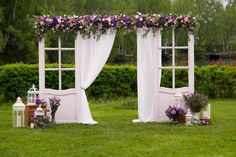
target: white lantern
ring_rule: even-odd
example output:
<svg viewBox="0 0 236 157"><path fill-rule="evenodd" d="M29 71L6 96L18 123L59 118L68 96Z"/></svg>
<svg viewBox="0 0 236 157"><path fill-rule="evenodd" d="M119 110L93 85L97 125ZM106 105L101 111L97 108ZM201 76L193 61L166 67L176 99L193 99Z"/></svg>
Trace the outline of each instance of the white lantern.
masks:
<svg viewBox="0 0 236 157"><path fill-rule="evenodd" d="M183 95L179 93L177 93L174 95L176 102L176 106L178 107L182 107Z"/></svg>
<svg viewBox="0 0 236 157"><path fill-rule="evenodd" d="M204 111L203 112L203 118L206 119L211 119L211 104L209 104L206 106L206 110Z"/></svg>
<svg viewBox="0 0 236 157"><path fill-rule="evenodd" d="M40 105L35 111L34 114L35 117L44 117L45 113L45 112L41 107Z"/></svg>
<svg viewBox="0 0 236 157"><path fill-rule="evenodd" d="M27 93L28 95L28 103L27 101L28 104L26 105L35 105L36 103L36 99L39 95L39 91L38 90L33 83L32 88L29 89Z"/></svg>
<svg viewBox="0 0 236 157"><path fill-rule="evenodd" d="M13 127L24 127L25 125L25 106L22 102L21 98L19 97L18 97L16 102L13 106Z"/></svg>
<svg viewBox="0 0 236 157"><path fill-rule="evenodd" d="M190 111L190 109L188 109L188 111L186 115L185 114L186 123L184 124L189 125L193 125L193 117Z"/></svg>

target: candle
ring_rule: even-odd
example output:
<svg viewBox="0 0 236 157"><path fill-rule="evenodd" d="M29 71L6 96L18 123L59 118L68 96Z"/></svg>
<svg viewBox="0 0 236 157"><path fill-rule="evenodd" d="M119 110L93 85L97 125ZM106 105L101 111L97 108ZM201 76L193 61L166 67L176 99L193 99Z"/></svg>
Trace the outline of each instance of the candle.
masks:
<svg viewBox="0 0 236 157"><path fill-rule="evenodd" d="M17 115L17 122L16 126L19 127L21 126L21 116L19 115Z"/></svg>

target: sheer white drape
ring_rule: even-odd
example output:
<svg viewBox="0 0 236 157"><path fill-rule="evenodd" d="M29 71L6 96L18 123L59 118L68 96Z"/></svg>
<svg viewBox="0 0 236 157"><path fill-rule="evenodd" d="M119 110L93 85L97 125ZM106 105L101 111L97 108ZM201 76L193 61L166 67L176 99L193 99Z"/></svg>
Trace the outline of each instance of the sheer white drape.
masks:
<svg viewBox="0 0 236 157"><path fill-rule="evenodd" d="M139 119L132 121L135 122L149 122L156 121L158 117L158 106L157 93L160 82L160 72L158 68L160 64L160 55L158 47L158 43L160 42L160 38L159 31L155 33L151 31L146 35L144 37L145 31L146 30L140 29L137 32L137 65L138 87L138 111Z"/></svg>
<svg viewBox="0 0 236 157"><path fill-rule="evenodd" d="M79 90L80 95L79 100L77 111L78 115L77 114L78 119L76 120L80 123L87 124L96 124L97 122L93 120L89 107L85 91L92 83L96 78L104 66L107 60L112 48L114 41L116 32L111 33L111 32L106 33L108 34L101 35L99 39L95 38L92 36L89 38L84 39L81 35L82 34L78 33L76 43L77 41L78 50L79 54L77 60L79 60L79 66L80 86Z"/></svg>

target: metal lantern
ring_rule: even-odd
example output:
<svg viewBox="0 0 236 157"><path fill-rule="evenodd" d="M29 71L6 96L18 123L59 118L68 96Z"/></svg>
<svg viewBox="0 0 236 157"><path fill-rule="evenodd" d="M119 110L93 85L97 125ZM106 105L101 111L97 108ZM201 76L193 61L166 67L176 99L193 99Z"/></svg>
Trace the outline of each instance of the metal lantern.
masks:
<svg viewBox="0 0 236 157"><path fill-rule="evenodd" d="M25 106L22 102L21 98L19 97L18 97L16 102L13 106L13 127L24 127L25 125Z"/></svg>
<svg viewBox="0 0 236 157"><path fill-rule="evenodd" d="M193 125L193 117L190 111L190 109L188 109L188 111L186 115L185 114L186 123L184 124L189 125Z"/></svg>
<svg viewBox="0 0 236 157"><path fill-rule="evenodd" d="M29 89L27 93L28 95L28 103L27 101L28 105L32 105L36 104L36 99L39 95L39 91L38 90L35 86L34 83L30 89Z"/></svg>

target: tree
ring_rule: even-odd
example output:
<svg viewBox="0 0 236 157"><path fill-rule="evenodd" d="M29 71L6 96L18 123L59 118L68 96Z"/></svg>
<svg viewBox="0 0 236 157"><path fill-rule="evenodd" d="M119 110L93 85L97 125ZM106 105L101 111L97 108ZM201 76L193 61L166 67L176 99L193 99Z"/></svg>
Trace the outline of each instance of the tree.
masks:
<svg viewBox="0 0 236 157"><path fill-rule="evenodd" d="M3 50L4 41L3 37L2 30L1 24L2 26L3 14L3 9L0 5L0 54Z"/></svg>

